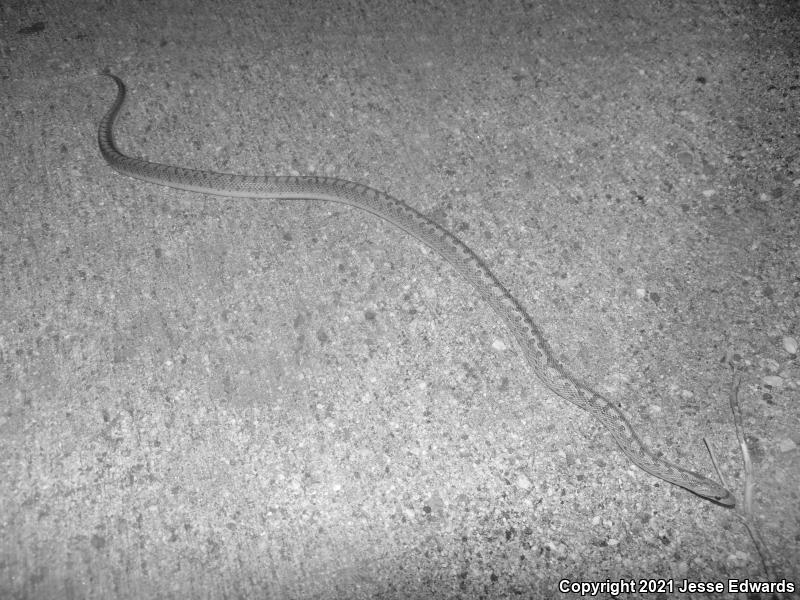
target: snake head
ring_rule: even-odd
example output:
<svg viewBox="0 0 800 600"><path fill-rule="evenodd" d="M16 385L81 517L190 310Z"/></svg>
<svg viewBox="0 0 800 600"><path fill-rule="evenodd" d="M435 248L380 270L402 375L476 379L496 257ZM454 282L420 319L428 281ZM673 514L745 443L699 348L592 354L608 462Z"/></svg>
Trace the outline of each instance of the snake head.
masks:
<svg viewBox="0 0 800 600"><path fill-rule="evenodd" d="M735 497L732 493L727 490L723 489L724 494L717 496L711 498L711 500L723 506L732 508L736 506L736 501Z"/></svg>
<svg viewBox="0 0 800 600"><path fill-rule="evenodd" d="M733 508L736 504L736 498L730 491L713 481L705 479L703 487L690 490L703 497L722 506Z"/></svg>

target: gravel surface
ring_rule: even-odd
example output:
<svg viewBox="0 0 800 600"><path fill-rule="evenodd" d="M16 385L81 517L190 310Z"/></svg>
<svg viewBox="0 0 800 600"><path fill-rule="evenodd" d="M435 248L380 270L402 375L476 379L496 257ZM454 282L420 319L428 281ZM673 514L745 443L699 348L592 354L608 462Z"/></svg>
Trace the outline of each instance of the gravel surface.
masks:
<svg viewBox="0 0 800 600"><path fill-rule="evenodd" d="M559 598L561 582L638 582L628 598L690 597L677 591L684 582L725 582L723 593L695 590L691 598L739 598L727 580L800 583L800 363L800 244L800 40L797 2L476 2L13 2L0 8L0 468L0 596L4 598ZM360 181L398 196L451 230L484 258L540 324L560 358L581 378L620 403L645 441L671 460L715 477L703 440L707 438L740 507L724 509L633 467L600 424L540 386L497 317L443 260L401 231L349 207L309 201L240 201L175 191L118 176L105 165L96 147L96 124L113 99L113 84L96 73L107 67L129 85L116 140L130 154L166 163L238 173L323 174ZM732 364L743 377L739 398L756 480L754 521L768 552L760 556L740 519L745 473L729 406Z"/></svg>

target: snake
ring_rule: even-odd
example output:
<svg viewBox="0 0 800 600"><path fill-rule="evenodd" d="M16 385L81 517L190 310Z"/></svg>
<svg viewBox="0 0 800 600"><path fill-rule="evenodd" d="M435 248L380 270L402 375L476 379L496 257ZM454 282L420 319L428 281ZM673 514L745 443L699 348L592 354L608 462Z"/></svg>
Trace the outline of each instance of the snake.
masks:
<svg viewBox="0 0 800 600"><path fill-rule="evenodd" d="M479 295L504 322L534 374L553 393L586 411L605 427L625 456L645 472L723 506L735 507L734 495L720 484L696 472L677 465L649 450L618 406L580 381L558 360L540 328L481 258L455 235L408 204L386 193L359 183L327 176L240 175L193 169L147 161L124 154L118 149L114 139L114 124L125 101L127 87L119 77L106 71L100 73L116 82L117 92L114 102L99 122L98 139L100 153L108 165L120 174L162 186L222 197L274 200L293 199L328 201L348 205L372 214L403 230L432 249L453 266L458 273L472 285Z"/></svg>

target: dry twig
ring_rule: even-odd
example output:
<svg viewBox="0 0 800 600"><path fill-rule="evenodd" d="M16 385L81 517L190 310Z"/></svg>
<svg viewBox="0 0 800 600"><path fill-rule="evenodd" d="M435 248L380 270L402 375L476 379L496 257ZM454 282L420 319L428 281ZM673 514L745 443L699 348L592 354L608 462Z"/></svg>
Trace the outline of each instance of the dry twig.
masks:
<svg viewBox="0 0 800 600"><path fill-rule="evenodd" d="M752 511L754 482L752 465L745 437L743 423L738 398L738 393L741 382L741 378L734 365L730 365L733 372L733 379L730 394L730 403L734 418L735 429L742 453L745 472L745 480L744 501L741 511L736 513L745 526L757 550L768 579L774 581L775 574L772 568L772 560L768 549L755 523Z"/></svg>

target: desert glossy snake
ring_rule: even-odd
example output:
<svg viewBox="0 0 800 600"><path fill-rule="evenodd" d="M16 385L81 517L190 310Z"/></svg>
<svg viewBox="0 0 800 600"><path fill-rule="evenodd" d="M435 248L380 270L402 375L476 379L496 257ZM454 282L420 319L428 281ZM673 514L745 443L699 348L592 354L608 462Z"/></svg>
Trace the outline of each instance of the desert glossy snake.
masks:
<svg viewBox="0 0 800 600"><path fill-rule="evenodd" d="M113 126L125 98L125 85L117 76L104 73L115 81L117 88L116 99L99 124L98 141L101 154L109 165L121 174L160 185L224 197L268 199L306 199L339 202L367 211L399 227L436 251L470 282L485 301L502 319L515 338L528 363L540 380L554 393L587 411L606 427L626 456L646 472L725 506L735 506L734 496L719 484L695 472L680 467L657 456L645 446L621 411L607 399L576 380L557 360L539 328L519 303L472 250L448 231L405 203L387 194L361 184L330 177L304 176L248 176L190 169L150 162L124 155L116 147L113 135Z"/></svg>

